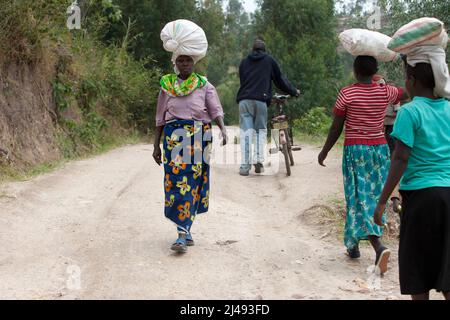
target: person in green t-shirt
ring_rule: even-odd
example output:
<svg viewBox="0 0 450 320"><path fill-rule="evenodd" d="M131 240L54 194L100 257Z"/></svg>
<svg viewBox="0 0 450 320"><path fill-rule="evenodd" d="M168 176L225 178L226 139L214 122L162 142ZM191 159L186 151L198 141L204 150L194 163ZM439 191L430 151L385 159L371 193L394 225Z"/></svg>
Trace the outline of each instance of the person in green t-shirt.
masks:
<svg viewBox="0 0 450 320"><path fill-rule="evenodd" d="M450 101L435 95L435 73L441 71L433 70L430 63L417 63L414 67L406 62L406 87L413 100L402 107L397 116L392 135L397 141L388 178L374 214L375 224L382 225L382 216L389 197L400 180L400 191L403 201L403 211L401 217L401 223L399 253L399 265L401 293L411 295L413 300L429 300L429 291L433 289L443 293L446 299L450 301Z"/></svg>

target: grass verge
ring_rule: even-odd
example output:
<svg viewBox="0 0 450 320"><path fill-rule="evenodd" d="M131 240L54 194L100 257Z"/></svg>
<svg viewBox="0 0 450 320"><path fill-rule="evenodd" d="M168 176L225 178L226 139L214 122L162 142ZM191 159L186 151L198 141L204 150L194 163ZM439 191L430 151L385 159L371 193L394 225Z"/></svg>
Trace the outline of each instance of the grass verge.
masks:
<svg viewBox="0 0 450 320"><path fill-rule="evenodd" d="M61 168L69 162L90 158L96 156L106 153L114 149L122 147L126 145L131 145L150 141L148 137L140 135L137 132L126 136L118 136L110 139L103 144L98 146L87 153L81 155L63 159L55 162L48 163L44 163L24 169L15 168L9 165L0 165L0 185L8 182L21 181L26 181L34 178L40 175L53 172Z"/></svg>
<svg viewBox="0 0 450 320"><path fill-rule="evenodd" d="M336 196L327 200L322 204L317 204L308 209L303 212L301 217L304 222L318 229L323 234L320 238L333 237L343 244L346 215L346 206L345 199ZM390 206L387 213L387 227L384 231L382 241L389 245L394 245L398 243L400 220L400 216L394 212ZM363 247L369 247L370 243L367 241L361 241L360 246Z"/></svg>

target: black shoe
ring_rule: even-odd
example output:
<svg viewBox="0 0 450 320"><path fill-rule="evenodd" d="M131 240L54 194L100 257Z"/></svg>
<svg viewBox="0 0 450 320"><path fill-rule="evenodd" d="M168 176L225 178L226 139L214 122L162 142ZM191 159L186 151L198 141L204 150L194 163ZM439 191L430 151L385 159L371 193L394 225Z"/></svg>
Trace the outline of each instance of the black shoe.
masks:
<svg viewBox="0 0 450 320"><path fill-rule="evenodd" d="M353 259L357 259L361 257L360 250L359 252L359 248L360 247L356 246L355 247L351 249L347 249L347 252L350 258Z"/></svg>
<svg viewBox="0 0 450 320"><path fill-rule="evenodd" d="M260 173L264 172L264 168L263 164L260 163L256 163L258 164L255 164L255 173L261 174Z"/></svg>
<svg viewBox="0 0 450 320"><path fill-rule="evenodd" d="M239 174L242 176L249 176L249 173L250 169L246 169L241 167L239 171Z"/></svg>

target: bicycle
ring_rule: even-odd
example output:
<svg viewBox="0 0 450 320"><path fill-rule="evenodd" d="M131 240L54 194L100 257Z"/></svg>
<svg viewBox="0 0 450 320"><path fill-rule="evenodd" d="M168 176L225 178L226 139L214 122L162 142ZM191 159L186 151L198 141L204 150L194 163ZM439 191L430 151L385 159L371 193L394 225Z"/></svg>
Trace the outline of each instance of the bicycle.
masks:
<svg viewBox="0 0 450 320"><path fill-rule="evenodd" d="M293 139L292 129L289 124L289 120L288 116L284 113L283 106L291 96L287 95L281 95L275 94L271 100L277 105L278 115L274 116L271 120L271 129L280 131L279 132L278 144L275 138L276 147L270 150L270 153L273 154L279 151L283 152L287 172L287 176L291 176L291 166L294 166L294 159L292 151L298 151L302 148L298 146L294 146Z"/></svg>

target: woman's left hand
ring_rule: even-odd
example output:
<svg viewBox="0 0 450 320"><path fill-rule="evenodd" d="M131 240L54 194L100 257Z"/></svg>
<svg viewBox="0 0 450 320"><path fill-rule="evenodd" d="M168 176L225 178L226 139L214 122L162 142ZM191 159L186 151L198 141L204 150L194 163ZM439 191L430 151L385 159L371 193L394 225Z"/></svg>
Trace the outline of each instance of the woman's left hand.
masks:
<svg viewBox="0 0 450 320"><path fill-rule="evenodd" d="M374 213L374 222L379 226L384 227L382 220L383 215L386 209L386 204L384 204L378 203Z"/></svg>
<svg viewBox="0 0 450 320"><path fill-rule="evenodd" d="M326 167L326 164L325 166L324 162L327 157L328 153L323 150L322 150L319 155L318 158L318 162L321 166Z"/></svg>
<svg viewBox="0 0 450 320"><path fill-rule="evenodd" d="M227 132L225 128L221 130L220 138L222 139L222 144L220 145L225 146L227 144L228 140Z"/></svg>

